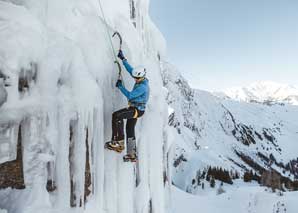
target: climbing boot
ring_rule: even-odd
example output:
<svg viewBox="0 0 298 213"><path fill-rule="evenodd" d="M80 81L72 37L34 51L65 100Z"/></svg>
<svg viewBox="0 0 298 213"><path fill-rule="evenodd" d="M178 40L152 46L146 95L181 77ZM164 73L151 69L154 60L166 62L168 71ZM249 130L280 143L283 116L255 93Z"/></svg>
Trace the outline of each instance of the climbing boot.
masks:
<svg viewBox="0 0 298 213"><path fill-rule="evenodd" d="M126 154L123 158L124 162L136 162L137 160L136 145L136 141L135 137L131 137L133 138L127 138L127 156Z"/></svg>
<svg viewBox="0 0 298 213"><path fill-rule="evenodd" d="M105 148L116 152L120 153L125 149L124 144L124 140L119 140L121 141L110 141L106 143L105 144Z"/></svg>
<svg viewBox="0 0 298 213"><path fill-rule="evenodd" d="M123 157L123 161L126 162L137 162L138 158L136 154L128 154L124 156Z"/></svg>

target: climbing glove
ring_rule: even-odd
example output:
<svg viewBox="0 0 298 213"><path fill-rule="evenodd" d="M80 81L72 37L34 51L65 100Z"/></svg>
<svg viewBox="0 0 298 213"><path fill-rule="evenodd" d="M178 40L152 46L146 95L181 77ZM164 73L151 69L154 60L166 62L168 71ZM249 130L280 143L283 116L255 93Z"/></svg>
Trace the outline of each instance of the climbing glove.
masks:
<svg viewBox="0 0 298 213"><path fill-rule="evenodd" d="M116 85L117 89L118 88L122 85L122 80L118 79L120 80L117 80Z"/></svg>
<svg viewBox="0 0 298 213"><path fill-rule="evenodd" d="M122 51L123 50L119 50L118 55L117 55L119 59L124 60L125 60L125 57Z"/></svg>

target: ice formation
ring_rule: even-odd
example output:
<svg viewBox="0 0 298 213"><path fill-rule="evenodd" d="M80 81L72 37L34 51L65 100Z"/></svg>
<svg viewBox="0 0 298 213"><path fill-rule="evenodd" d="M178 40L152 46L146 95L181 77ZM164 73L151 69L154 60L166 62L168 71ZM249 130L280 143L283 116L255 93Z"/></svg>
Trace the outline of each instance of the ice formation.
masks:
<svg viewBox="0 0 298 213"><path fill-rule="evenodd" d="M4 87L8 95L6 101L0 109L0 163L16 159L17 143L21 142L25 190L8 189L0 190L0 209L7 209L9 213L46 212L66 212L70 211L89 212L129 213L136 212L167 212L167 167L167 153L169 145L166 132L167 120L167 105L165 101L166 92L162 88L159 59L165 55L165 42L161 34L151 21L148 12L149 0L143 0L13 0L0 2L0 72L10 79L10 86ZM146 113L137 125L137 135L139 158L138 166L121 162L123 156L104 150L104 142L111 138L111 116L113 111L126 106L126 100L115 87L117 76L117 67L114 63L113 52L108 39L115 30L121 33L123 38L123 50L132 65L144 64L148 71L151 89L151 95ZM128 74L123 72L126 87L132 88L133 82ZM117 51L118 45L117 39L112 39L113 45ZM104 18L107 20L108 31L105 27ZM104 16L100 9L100 2L104 11Z"/></svg>

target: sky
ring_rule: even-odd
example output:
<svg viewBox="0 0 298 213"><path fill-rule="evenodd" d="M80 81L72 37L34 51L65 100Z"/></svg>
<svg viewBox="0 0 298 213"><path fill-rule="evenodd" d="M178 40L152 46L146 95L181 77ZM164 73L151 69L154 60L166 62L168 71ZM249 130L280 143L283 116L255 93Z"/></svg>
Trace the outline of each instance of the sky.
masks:
<svg viewBox="0 0 298 213"><path fill-rule="evenodd" d="M236 86L244 86L257 81L274 81L298 86L298 0L151 0L150 11L151 18L163 34L167 42L169 61L176 66L194 88L217 91Z"/></svg>

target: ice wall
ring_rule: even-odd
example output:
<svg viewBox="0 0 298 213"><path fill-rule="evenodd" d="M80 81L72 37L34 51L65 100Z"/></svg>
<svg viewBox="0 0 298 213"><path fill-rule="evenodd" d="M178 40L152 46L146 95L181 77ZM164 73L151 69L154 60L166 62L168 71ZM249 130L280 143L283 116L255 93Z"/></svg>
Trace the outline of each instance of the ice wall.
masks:
<svg viewBox="0 0 298 213"><path fill-rule="evenodd" d="M8 94L7 101L0 109L0 122L1 128L10 124L17 130L20 125L23 158L25 190L14 190L10 189L0 190L0 207L14 213L25 212L66 212L70 211L89 212L129 213L136 212L166 212L166 197L167 151L166 127L167 123L167 107L161 77L158 57L165 55L165 41L150 19L148 12L149 1L145 0L134 1L137 18L131 19L131 0L16 0L14 1L0 1L0 70L11 79L10 86L5 88ZM121 33L124 41L123 49L129 61L134 65L143 64L147 67L151 90L151 95L146 114L137 123L137 137L139 157L139 165L122 163L122 155L104 150L104 142L111 138L111 118L112 112L127 105L126 100L114 86L117 79L117 68L114 64L113 52L108 39L115 30ZM10 134L6 133L9 143L9 154L16 151L17 132L11 130ZM127 74L123 72L125 86L131 88L134 83ZM112 39L113 45L117 51L119 43L117 39ZM105 27L104 18L107 20L108 31ZM104 17L100 10L100 2L104 12Z"/></svg>

